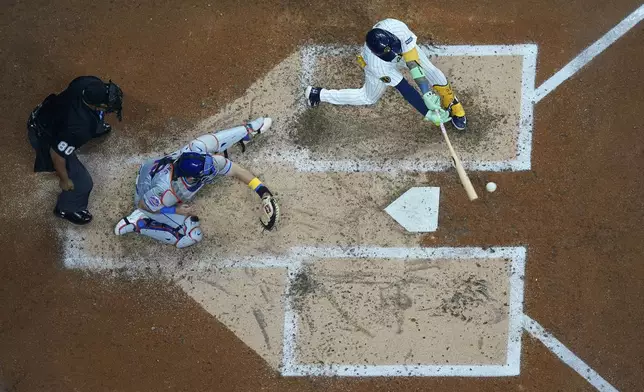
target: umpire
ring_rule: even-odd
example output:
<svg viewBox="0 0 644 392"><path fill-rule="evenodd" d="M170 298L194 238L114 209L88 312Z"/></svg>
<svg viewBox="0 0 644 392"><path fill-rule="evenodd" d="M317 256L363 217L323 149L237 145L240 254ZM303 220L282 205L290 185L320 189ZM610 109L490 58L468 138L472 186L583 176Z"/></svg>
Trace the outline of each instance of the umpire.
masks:
<svg viewBox="0 0 644 392"><path fill-rule="evenodd" d="M76 224L82 225L91 222L92 216L88 210L88 199L93 186L92 178L87 170L77 157L76 150L90 140L110 132L111 126L105 122L104 114L115 112L118 120L122 120L122 109L123 93L119 86L111 81L105 83L100 78L92 76L82 76L71 81L67 88L59 94L51 94L31 112L27 123L28 138L36 153L34 172L56 172L61 190L54 212L55 215Z"/></svg>

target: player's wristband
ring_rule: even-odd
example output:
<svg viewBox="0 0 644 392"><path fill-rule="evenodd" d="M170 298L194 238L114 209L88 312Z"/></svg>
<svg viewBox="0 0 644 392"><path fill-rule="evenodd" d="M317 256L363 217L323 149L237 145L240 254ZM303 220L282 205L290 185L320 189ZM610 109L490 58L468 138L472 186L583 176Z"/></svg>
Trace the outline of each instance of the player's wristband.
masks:
<svg viewBox="0 0 644 392"><path fill-rule="evenodd" d="M266 193L268 192L270 195L270 192L266 186L257 178L256 177L248 183L249 188L253 190L261 197Z"/></svg>
<svg viewBox="0 0 644 392"><path fill-rule="evenodd" d="M422 68L418 65L418 66L411 68L410 73L413 79L423 78L427 77L426 76Z"/></svg>
<svg viewBox="0 0 644 392"><path fill-rule="evenodd" d="M162 207L160 210L161 213L166 214L172 214L176 213L176 207L174 206L170 207Z"/></svg>

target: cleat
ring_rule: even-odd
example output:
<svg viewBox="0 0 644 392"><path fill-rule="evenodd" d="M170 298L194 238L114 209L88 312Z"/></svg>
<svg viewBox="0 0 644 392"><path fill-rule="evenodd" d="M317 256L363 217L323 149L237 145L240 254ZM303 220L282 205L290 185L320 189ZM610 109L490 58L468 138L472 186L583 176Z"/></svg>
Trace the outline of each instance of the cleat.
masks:
<svg viewBox="0 0 644 392"><path fill-rule="evenodd" d="M137 225L143 224L144 227L145 223L145 219L148 218L141 212L137 208L133 213L129 215L120 220L115 227L114 231L116 235L122 235L137 231Z"/></svg>
<svg viewBox="0 0 644 392"><path fill-rule="evenodd" d="M127 217L125 217L119 221L115 227L114 231L116 235L122 235L136 231L136 226L132 223L129 221Z"/></svg>
<svg viewBox="0 0 644 392"><path fill-rule="evenodd" d="M452 124L457 130L461 131L465 130L467 121L463 107L455 96L452 102L447 109L449 111L451 119Z"/></svg>
<svg viewBox="0 0 644 392"><path fill-rule="evenodd" d="M243 154L246 150L246 145L255 137L262 133L267 131L271 127L272 123L272 119L269 117L260 117L252 121L244 124L247 131L247 135L241 140L236 144L239 144ZM227 151L228 150L224 151L224 156L228 159Z"/></svg>
<svg viewBox="0 0 644 392"><path fill-rule="evenodd" d="M57 208L54 209L54 214L60 218L65 219L77 225L83 225L87 224L91 222L93 218L91 214L88 210L83 210L71 213L62 211Z"/></svg>
<svg viewBox="0 0 644 392"><path fill-rule="evenodd" d="M316 87L308 86L306 90L305 91L305 96L307 100L308 105L311 107L315 107L319 105L320 103L320 95L322 88L318 87Z"/></svg>
<svg viewBox="0 0 644 392"><path fill-rule="evenodd" d="M248 134L243 140L245 141L249 141L255 136L267 131L271 127L272 123L272 119L269 117L260 117L248 123L245 123L244 126L246 127Z"/></svg>
<svg viewBox="0 0 644 392"><path fill-rule="evenodd" d="M456 117L457 116L452 116L451 118L451 122L454 127L455 128L460 131L461 131L465 130L466 126L466 116Z"/></svg>

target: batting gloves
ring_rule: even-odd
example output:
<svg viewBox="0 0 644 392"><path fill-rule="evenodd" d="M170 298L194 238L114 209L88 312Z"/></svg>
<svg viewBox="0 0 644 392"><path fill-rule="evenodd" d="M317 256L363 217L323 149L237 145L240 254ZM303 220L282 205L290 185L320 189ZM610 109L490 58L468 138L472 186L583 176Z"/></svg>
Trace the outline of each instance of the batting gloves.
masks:
<svg viewBox="0 0 644 392"><path fill-rule="evenodd" d="M440 126L440 124L448 122L451 119L449 114L446 110L440 109L434 111L430 110L429 110L425 116L425 121L430 121L436 125L436 126Z"/></svg>
<svg viewBox="0 0 644 392"><path fill-rule="evenodd" d="M429 110L431 112L442 109L440 97L432 92L428 91L422 97L425 104Z"/></svg>

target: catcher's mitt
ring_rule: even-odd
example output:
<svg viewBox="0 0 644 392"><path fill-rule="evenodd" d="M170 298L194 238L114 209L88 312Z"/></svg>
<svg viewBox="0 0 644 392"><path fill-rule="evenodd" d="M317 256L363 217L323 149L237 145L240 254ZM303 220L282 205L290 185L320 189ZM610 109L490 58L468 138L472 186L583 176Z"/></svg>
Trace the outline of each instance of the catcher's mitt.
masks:
<svg viewBox="0 0 644 392"><path fill-rule="evenodd" d="M280 210L279 206L274 198L270 193L265 193L261 199L262 203L262 217L260 218L260 222L265 230L271 230L275 228L279 221L280 217Z"/></svg>

